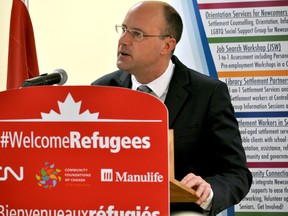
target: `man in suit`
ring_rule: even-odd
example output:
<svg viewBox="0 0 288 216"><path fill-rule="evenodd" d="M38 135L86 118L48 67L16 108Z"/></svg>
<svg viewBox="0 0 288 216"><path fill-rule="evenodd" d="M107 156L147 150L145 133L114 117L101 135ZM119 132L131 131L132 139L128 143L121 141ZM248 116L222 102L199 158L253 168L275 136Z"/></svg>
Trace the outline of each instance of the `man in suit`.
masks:
<svg viewBox="0 0 288 216"><path fill-rule="evenodd" d="M104 76L94 81L91 85L117 86L136 90L141 85L148 86L155 96L159 98L167 107L169 114L169 128L174 130L175 172L175 178L188 187L195 189L198 200L193 203L179 203L170 205L171 214L177 211L191 211L204 213L210 215L215 215L223 210L240 202L249 191L253 179L247 166L245 153L242 144L237 121L234 115L234 111L226 84L216 79L211 78L186 67L173 53L176 46L181 37L183 27L181 18L175 9L166 3L155 1L143 1L133 6L127 13L122 25L116 26L116 30L120 35L117 56L117 66L119 70Z"/></svg>

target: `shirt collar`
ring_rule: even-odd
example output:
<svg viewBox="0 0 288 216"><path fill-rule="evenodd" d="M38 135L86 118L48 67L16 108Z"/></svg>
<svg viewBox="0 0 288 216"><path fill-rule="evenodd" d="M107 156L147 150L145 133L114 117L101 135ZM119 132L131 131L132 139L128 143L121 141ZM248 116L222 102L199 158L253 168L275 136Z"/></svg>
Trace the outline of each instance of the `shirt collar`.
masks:
<svg viewBox="0 0 288 216"><path fill-rule="evenodd" d="M151 82L146 84L149 88L151 88L158 98L160 98L165 94L167 93L169 84L173 74L174 66L175 66L172 62L170 59L169 64L164 73L159 77ZM137 81L134 75L132 75L132 89L135 90L142 84Z"/></svg>

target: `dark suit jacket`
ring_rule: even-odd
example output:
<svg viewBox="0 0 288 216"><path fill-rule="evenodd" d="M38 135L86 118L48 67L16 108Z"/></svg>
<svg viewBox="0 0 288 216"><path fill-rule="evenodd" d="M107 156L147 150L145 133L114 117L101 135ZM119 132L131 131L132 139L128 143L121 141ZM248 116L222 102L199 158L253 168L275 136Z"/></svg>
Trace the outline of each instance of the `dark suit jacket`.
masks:
<svg viewBox="0 0 288 216"><path fill-rule="evenodd" d="M165 102L169 113L169 128L174 129L175 173L176 179L180 180L186 175L191 172L202 177L211 184L214 194L210 214L215 215L227 208L241 201L249 191L252 181L252 177L246 163L246 156L243 148L236 118L234 116L234 111L226 84L218 80L202 74L188 68L177 59L174 55L171 59L175 65L174 73L171 81ZM112 73L108 74L93 82L92 85L118 86L120 87L131 88L132 84L130 74L119 70ZM204 212L201 208L193 203L179 203L170 205L171 211L193 211Z"/></svg>

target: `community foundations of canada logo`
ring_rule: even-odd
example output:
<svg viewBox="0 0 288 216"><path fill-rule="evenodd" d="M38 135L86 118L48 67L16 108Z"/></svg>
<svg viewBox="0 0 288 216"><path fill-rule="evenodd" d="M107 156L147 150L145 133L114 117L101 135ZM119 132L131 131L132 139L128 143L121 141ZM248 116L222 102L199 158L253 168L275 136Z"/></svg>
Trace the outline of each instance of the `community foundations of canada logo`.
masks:
<svg viewBox="0 0 288 216"><path fill-rule="evenodd" d="M36 180L38 181L38 185L43 188L48 189L54 188L57 184L57 183L61 181L62 179L61 175L59 174L61 171L61 170L57 168L56 169L54 164L50 164L49 162L45 162L44 165L36 175Z"/></svg>

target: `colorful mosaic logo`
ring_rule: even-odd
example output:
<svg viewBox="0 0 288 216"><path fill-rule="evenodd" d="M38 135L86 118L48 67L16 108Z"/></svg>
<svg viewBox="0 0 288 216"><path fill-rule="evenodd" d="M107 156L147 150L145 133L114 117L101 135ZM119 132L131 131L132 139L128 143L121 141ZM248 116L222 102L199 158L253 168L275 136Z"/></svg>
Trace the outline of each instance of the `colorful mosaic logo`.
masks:
<svg viewBox="0 0 288 216"><path fill-rule="evenodd" d="M59 169L55 168L54 164L49 164L49 162L45 162L43 167L42 168L39 173L36 174L36 178L38 182L38 185L46 189L50 189L55 187L57 184L57 183L61 181L61 176L58 174L62 171Z"/></svg>

